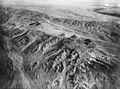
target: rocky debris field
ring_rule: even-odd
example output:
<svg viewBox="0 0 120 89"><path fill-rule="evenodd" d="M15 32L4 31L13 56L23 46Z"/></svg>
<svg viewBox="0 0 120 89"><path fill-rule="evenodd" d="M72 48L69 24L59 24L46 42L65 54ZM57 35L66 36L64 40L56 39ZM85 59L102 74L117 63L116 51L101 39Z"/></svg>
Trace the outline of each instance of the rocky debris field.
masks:
<svg viewBox="0 0 120 89"><path fill-rule="evenodd" d="M112 21L95 20L95 19L87 21L87 17L85 20L81 19L74 19L63 17L57 17L36 11L26 9L22 9L7 7L0 6L0 89L120 89L120 24L116 22Z"/></svg>

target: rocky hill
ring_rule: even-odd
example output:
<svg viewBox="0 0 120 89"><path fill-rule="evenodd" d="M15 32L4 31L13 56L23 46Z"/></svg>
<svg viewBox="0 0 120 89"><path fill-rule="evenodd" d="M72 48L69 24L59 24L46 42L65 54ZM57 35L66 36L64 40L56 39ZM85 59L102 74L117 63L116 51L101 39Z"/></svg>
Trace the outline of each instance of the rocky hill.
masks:
<svg viewBox="0 0 120 89"><path fill-rule="evenodd" d="M38 11L36 10L21 8L17 8L0 6L0 89L120 89L120 24L113 19L119 20L118 17L102 15L91 11L92 15L86 17L82 12L77 14L77 11L69 9L70 10L57 9L49 11L49 13L44 9ZM83 13L86 13L90 14L90 11L89 11ZM103 21L103 17L108 19Z"/></svg>

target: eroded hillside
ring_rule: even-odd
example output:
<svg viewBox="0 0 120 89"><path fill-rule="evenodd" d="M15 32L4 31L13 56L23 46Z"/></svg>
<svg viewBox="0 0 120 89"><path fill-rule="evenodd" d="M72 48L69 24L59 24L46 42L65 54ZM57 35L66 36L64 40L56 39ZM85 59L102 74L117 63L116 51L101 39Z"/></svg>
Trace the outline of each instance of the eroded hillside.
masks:
<svg viewBox="0 0 120 89"><path fill-rule="evenodd" d="M86 17L82 16L81 19L72 18L66 17L58 17L41 12L26 9L22 9L6 7L1 6L0 9L0 68L0 89L119 89L120 87L120 57L120 24L116 22L110 21L97 20L94 18ZM89 18L89 20L86 19ZM71 13L73 12L68 12Z"/></svg>

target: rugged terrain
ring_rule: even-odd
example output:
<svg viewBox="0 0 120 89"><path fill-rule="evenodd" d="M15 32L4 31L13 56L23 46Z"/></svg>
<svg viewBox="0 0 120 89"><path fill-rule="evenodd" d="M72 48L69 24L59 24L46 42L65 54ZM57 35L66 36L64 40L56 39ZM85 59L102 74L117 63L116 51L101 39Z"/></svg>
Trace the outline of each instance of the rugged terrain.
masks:
<svg viewBox="0 0 120 89"><path fill-rule="evenodd" d="M117 17L98 14L99 9L94 10L91 15L90 12L84 12L91 16L83 14L80 9L79 14L76 10L70 11L72 10L55 9L51 11L48 9L47 11L45 7L41 9L33 10L34 9L16 8L10 7L0 6L0 89L120 89L120 24L116 21L120 20L117 15Z"/></svg>

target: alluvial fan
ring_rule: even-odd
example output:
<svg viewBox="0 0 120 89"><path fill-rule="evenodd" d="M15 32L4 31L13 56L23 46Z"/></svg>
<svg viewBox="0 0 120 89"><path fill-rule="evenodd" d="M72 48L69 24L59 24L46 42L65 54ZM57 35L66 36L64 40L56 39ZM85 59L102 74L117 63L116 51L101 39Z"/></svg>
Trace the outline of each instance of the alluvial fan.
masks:
<svg viewBox="0 0 120 89"><path fill-rule="evenodd" d="M75 19L64 17L55 17L45 13L38 11L29 10L25 9L21 9L10 7L5 7L1 6L0 9L0 89L120 89L120 45L120 24L116 22L110 21L96 20L91 18L91 20L87 20L87 16L85 19Z"/></svg>

